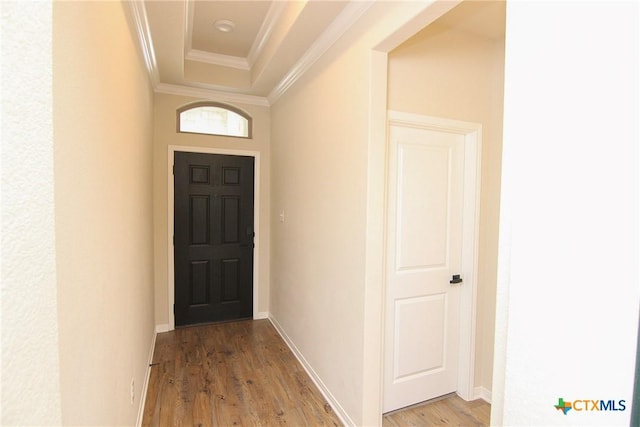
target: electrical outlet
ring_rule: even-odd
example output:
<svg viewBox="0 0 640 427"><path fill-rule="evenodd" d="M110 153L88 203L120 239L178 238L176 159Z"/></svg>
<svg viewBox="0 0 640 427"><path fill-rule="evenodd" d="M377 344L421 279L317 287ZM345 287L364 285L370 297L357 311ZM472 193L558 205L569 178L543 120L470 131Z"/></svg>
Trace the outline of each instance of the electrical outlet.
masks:
<svg viewBox="0 0 640 427"><path fill-rule="evenodd" d="M135 383L133 378L131 379L130 396L130 400L132 405L134 404L135 396Z"/></svg>

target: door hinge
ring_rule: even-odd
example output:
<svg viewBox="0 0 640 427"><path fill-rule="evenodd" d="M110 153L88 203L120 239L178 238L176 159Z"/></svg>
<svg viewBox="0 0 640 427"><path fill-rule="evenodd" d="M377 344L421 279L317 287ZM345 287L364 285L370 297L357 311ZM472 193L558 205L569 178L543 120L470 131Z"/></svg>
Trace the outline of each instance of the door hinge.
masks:
<svg viewBox="0 0 640 427"><path fill-rule="evenodd" d="M175 175L175 165L173 165L172 168L172 174Z"/></svg>
<svg viewBox="0 0 640 427"><path fill-rule="evenodd" d="M173 305L173 313L175 316L175 302Z"/></svg>

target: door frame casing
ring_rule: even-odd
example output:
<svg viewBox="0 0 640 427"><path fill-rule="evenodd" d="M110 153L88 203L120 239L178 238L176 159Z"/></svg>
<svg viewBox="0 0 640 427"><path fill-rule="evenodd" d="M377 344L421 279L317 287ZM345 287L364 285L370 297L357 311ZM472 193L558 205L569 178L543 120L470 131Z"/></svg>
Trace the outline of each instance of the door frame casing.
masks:
<svg viewBox="0 0 640 427"><path fill-rule="evenodd" d="M467 401L475 399L474 380L475 362L477 283L479 236L482 129L481 124L390 110L387 113L387 165L385 209L389 206L388 194L389 176L388 154L391 142L388 129L393 125L454 133L464 135L463 192L461 273L465 284L460 287L460 326L458 358L458 375L456 393ZM384 308L383 328L388 319L386 311L387 275L385 270L383 281ZM383 346L390 345L388 338L383 332ZM385 222L385 241L387 242L389 224ZM388 245L385 243L385 265L388 260ZM383 358L383 368L386 362Z"/></svg>
<svg viewBox="0 0 640 427"><path fill-rule="evenodd" d="M203 154L212 154L254 157L254 210L253 219L255 236L254 241L253 268L253 319L261 317L258 310L259 292L259 267L261 244L259 225L260 221L260 151L236 149L230 149L210 147L168 145L168 149L167 190L167 206L168 219L167 232L167 280L168 322L169 330L175 330L175 316L173 310L175 299L175 266L173 238L174 230L174 205L175 201L174 190L174 180L173 169L175 152L187 152Z"/></svg>

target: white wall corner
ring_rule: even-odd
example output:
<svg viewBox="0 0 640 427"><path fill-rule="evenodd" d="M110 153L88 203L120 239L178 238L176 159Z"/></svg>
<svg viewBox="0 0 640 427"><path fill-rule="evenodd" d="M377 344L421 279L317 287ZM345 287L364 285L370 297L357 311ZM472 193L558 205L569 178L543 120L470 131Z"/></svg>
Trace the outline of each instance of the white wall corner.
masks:
<svg viewBox="0 0 640 427"><path fill-rule="evenodd" d="M285 342L296 358L301 364L314 383L340 420L345 426L356 426L356 424L340 404L323 382L290 338L276 319L270 314L268 318L276 330Z"/></svg>
<svg viewBox="0 0 640 427"><path fill-rule="evenodd" d="M160 325L156 325L156 331L152 335L151 344L150 344L148 360L144 381L139 400L139 405L137 418L136 425L138 427L142 426L143 417L147 394L151 371L151 366L153 362L153 358L157 334L157 330Z"/></svg>
<svg viewBox="0 0 640 427"><path fill-rule="evenodd" d="M258 312L254 314L254 320L269 319L270 315L269 316L269 312L265 311L261 312Z"/></svg>
<svg viewBox="0 0 640 427"><path fill-rule="evenodd" d="M171 329L170 328L169 324L165 323L161 324L156 325L155 332L158 333L162 333L167 332Z"/></svg>
<svg viewBox="0 0 640 427"><path fill-rule="evenodd" d="M491 404L492 400L492 395L491 391L484 387L479 386L474 388L473 396L473 400L481 399L490 404Z"/></svg>

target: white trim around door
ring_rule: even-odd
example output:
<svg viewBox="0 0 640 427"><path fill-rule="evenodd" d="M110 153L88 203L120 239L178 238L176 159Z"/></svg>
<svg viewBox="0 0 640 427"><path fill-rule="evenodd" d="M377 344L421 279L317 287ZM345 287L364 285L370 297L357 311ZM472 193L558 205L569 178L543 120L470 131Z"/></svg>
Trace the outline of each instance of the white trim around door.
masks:
<svg viewBox="0 0 640 427"><path fill-rule="evenodd" d="M168 222L167 235L167 263L168 267L167 272L168 306L169 330L175 330L175 319L173 308L175 297L174 292L175 282L173 234L174 226L174 188L173 169L175 152L191 152L195 153L249 156L255 158L254 183L254 219L255 243L253 266L253 319L264 318L264 314L258 311L259 293L259 267L261 248L261 243L259 226L260 222L260 152L256 151L236 149L227 149L208 147L183 146L169 145L168 150L167 183L168 192L167 203Z"/></svg>
<svg viewBox="0 0 640 427"><path fill-rule="evenodd" d="M477 283L479 232L480 183L481 177L481 149L482 125L478 124L389 110L388 115L388 126L394 125L424 129L444 131L464 135L463 213L462 224L462 269L465 285L461 287L460 304L460 329L458 353L458 376L456 393L465 400L473 400L475 396L474 377L476 325ZM387 283L385 278L384 288L385 296Z"/></svg>

